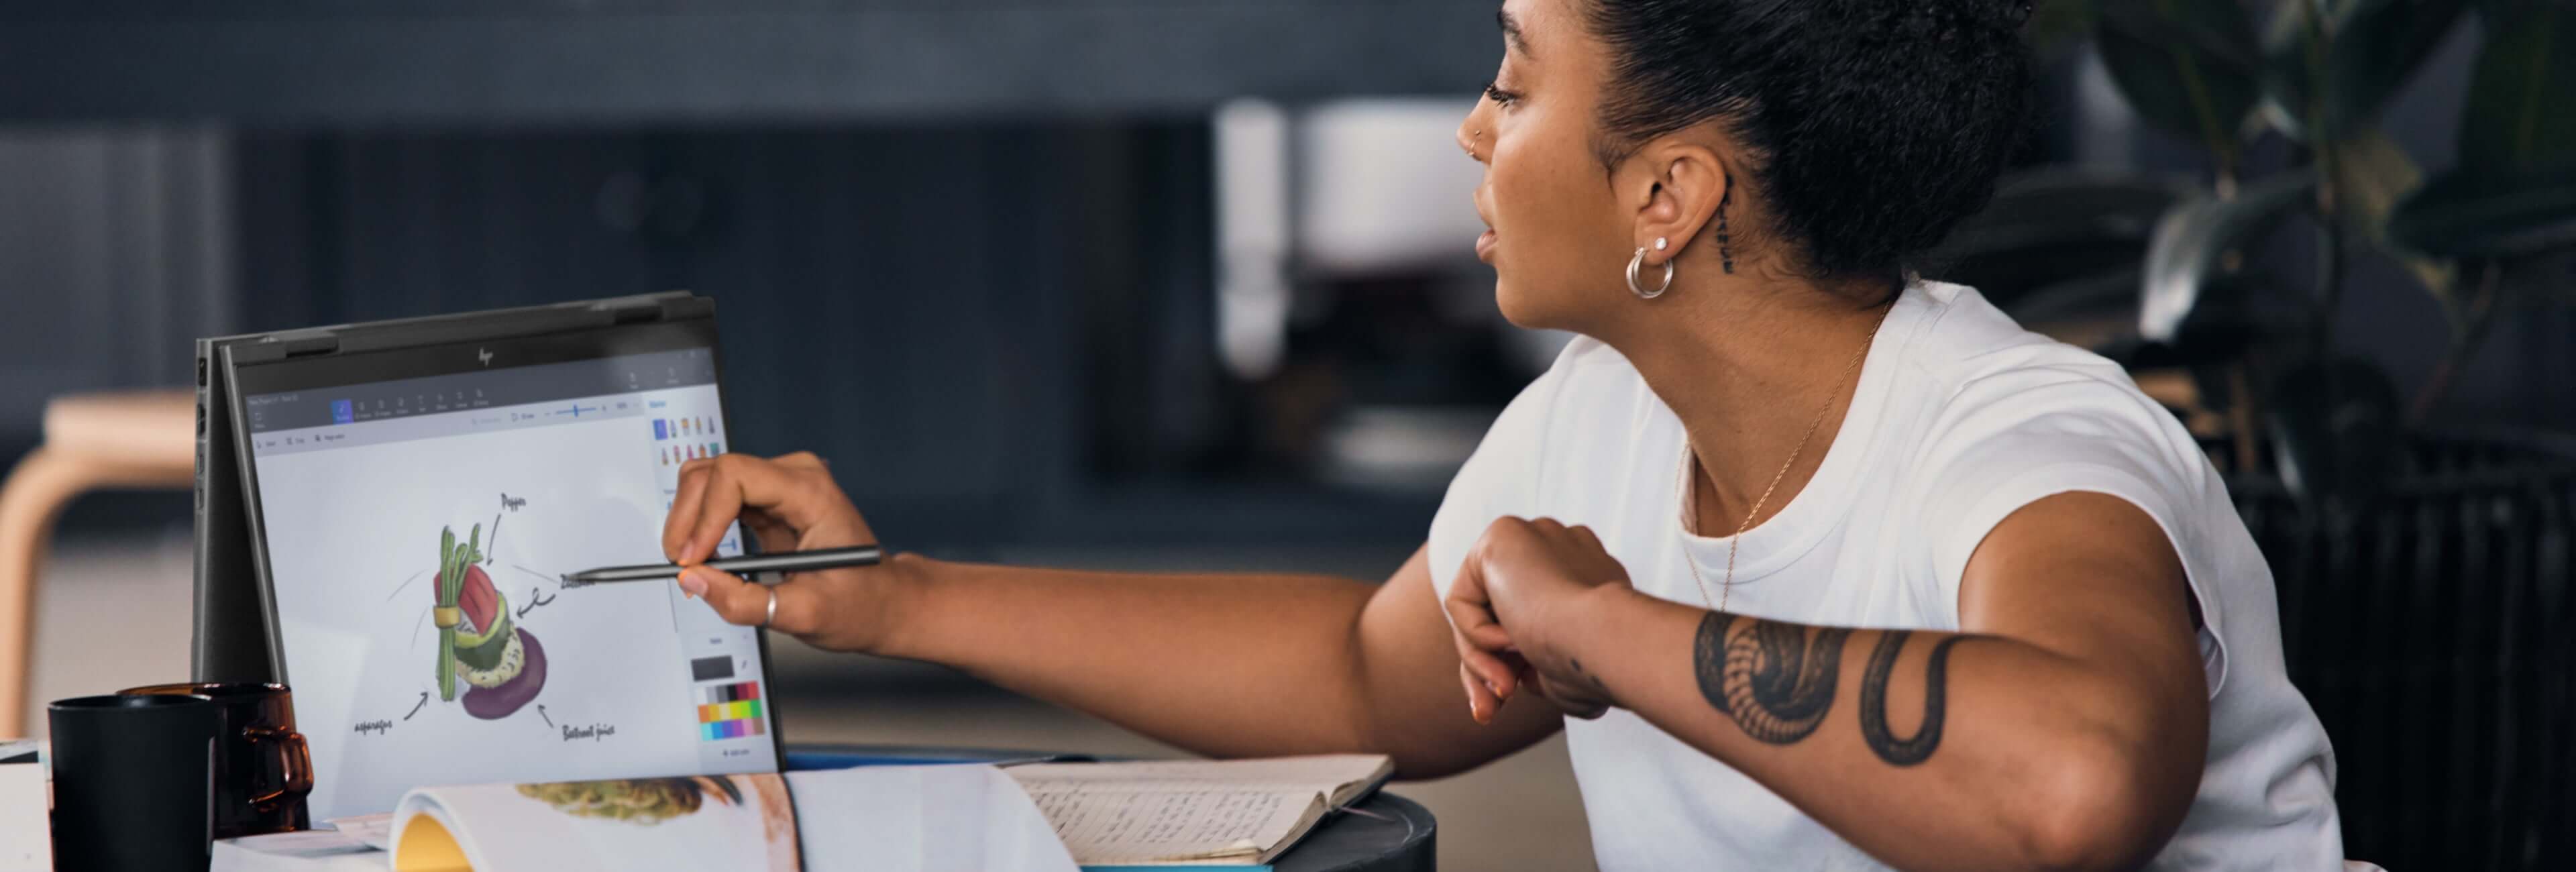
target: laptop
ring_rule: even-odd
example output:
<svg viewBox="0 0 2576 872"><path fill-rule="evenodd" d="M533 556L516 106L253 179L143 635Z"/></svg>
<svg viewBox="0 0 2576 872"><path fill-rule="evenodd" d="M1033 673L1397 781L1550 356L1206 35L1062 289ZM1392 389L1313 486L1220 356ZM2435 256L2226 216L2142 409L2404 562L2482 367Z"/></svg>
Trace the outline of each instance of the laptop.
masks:
<svg viewBox="0 0 2576 872"><path fill-rule="evenodd" d="M210 431L200 467L201 538L237 528L247 545L249 593L225 568L243 561L232 546L200 541L198 672L201 678L272 677L289 685L316 776L309 809L317 820L391 811L403 792L420 785L779 771L781 756L763 633L730 624L671 584L646 582L559 588L561 572L661 560L660 533L682 463L730 451L730 428L722 407L712 302L683 292L485 313L204 340L201 396ZM224 440L237 467L229 479L214 470ZM718 553L742 553L737 529Z"/></svg>

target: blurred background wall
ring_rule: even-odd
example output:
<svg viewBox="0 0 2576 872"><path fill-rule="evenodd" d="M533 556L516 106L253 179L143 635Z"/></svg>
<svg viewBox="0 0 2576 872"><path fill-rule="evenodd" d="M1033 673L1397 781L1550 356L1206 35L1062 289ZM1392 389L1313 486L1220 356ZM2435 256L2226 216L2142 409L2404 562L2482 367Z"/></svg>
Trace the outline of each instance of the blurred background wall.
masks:
<svg viewBox="0 0 2576 872"><path fill-rule="evenodd" d="M747 448L824 452L896 533L957 548L1102 539L1413 543L1445 471L1552 347L1493 318L1486 274L1444 232L1472 234L1473 165L1454 156L1447 132L1495 61L1486 2L1207 4L1186 12L1130 3L756 4L487 2L434 5L387 1L353 6L280 2L274 16L16 3L0 70L0 294L0 450L30 446L44 397L93 388L185 383L190 337L677 288L719 298ZM2089 48L2046 62L2029 167L2205 173L2203 156L2131 117ZM2563 308L2503 323L2445 410L2456 418L2567 426L2576 410L2523 373L2576 370L2575 323ZM2438 308L2382 263L2357 263L2343 334L2411 388L2439 359ZM2461 27L2396 99L2383 127L2429 173L2444 169L2479 32Z"/></svg>

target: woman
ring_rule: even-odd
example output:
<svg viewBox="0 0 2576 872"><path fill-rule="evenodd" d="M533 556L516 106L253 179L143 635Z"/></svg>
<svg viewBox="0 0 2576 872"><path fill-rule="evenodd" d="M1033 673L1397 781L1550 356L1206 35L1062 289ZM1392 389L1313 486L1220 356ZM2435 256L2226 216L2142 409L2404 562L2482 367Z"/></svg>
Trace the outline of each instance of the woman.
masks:
<svg viewBox="0 0 2576 872"><path fill-rule="evenodd" d="M2020 128L2027 65L2014 32L2028 8L1993 0L1508 0L1500 74L1459 128L1459 145L1488 169L1474 204L1491 228L1476 244L1511 321L1581 334L1505 411L1451 487L1422 548L1382 586L1328 578L1133 575L954 564L906 554L875 568L803 575L771 590L695 565L678 582L738 624L768 624L823 647L936 661L1212 756L1383 751L1414 779L1475 767L1565 728L1604 869L2338 867L2340 846L2327 738L2283 673L2271 578L2218 480L2185 433L2108 361L2025 332L1968 288L1909 279L1902 265L1984 202ZM664 539L673 560L694 565L738 517L772 550L873 542L867 524L810 455L765 460L732 456L687 465Z"/></svg>

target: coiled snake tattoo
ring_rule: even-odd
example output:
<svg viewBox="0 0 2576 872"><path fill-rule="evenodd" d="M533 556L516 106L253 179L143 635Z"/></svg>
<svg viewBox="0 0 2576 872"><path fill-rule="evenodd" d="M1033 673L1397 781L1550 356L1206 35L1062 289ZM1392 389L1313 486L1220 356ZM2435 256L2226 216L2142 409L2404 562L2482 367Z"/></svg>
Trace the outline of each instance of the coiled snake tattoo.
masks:
<svg viewBox="0 0 2576 872"><path fill-rule="evenodd" d="M1835 697L1840 655L1851 630L1844 628L1805 628L1752 618L1717 627L1731 617L1713 611L1704 620L1695 645L1696 673L1701 692L1714 708L1729 715L1748 735L1770 744L1789 744L1805 738L1821 723Z"/></svg>
<svg viewBox="0 0 2576 872"><path fill-rule="evenodd" d="M1703 618L1694 644L1695 676L1703 697L1751 737L1778 746L1806 739L1822 723L1835 698L1841 652L1853 629L1827 627L1813 628L1711 612ZM1946 706L1946 665L1950 649L1966 636L1948 635L1935 644L1925 665L1924 714L1913 736L1898 738L1888 722L1886 697L1896 662L1912 633L1904 630L1881 631L1861 678L1858 723L1863 741L1883 762L1906 767L1927 760L1942 740Z"/></svg>

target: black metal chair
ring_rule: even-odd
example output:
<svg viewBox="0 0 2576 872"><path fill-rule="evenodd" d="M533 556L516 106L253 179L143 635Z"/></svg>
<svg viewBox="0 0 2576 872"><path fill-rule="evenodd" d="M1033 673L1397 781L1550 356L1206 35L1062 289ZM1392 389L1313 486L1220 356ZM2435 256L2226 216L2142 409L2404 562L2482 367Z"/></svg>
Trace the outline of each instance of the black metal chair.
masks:
<svg viewBox="0 0 2576 872"><path fill-rule="evenodd" d="M2576 439L2519 435L2427 439L2378 499L2361 507L2303 505L2271 478L2237 477L2229 482L2235 501L2276 573L2289 672L2317 711L2335 745L2346 854L2397 869L2576 869L2576 655L2576 594L2571 589L2571 551L2576 551Z"/></svg>

